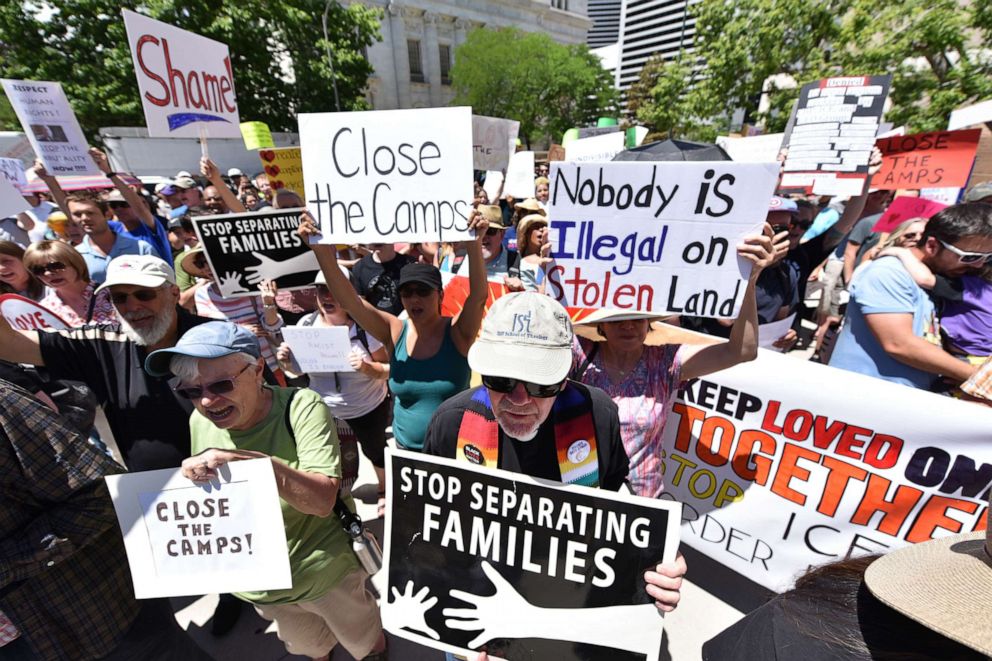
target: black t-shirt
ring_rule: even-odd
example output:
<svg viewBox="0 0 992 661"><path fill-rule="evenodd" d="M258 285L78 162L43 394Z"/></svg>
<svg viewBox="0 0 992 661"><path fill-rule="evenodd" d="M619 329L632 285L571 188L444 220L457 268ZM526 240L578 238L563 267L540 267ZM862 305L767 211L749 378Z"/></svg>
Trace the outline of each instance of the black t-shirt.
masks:
<svg viewBox="0 0 992 661"><path fill-rule="evenodd" d="M190 453L189 418L194 407L191 402L176 395L170 386L168 377L152 377L143 370L147 349L131 341L121 330L119 325L90 326L64 331L39 333L40 347L45 366L53 379L69 379L86 383L102 405L115 440L130 471L139 471L178 467ZM179 337L192 327L213 320L193 315L178 307L178 331Z"/></svg>
<svg viewBox="0 0 992 661"><path fill-rule="evenodd" d="M371 254L365 256L354 265L352 272L354 283L359 294L377 308L398 316L403 310L397 287L401 269L415 260L407 255L398 254L390 261L383 263L376 262Z"/></svg>
<svg viewBox="0 0 992 661"><path fill-rule="evenodd" d="M588 391L591 396L593 421L596 433L600 488L616 491L626 481L629 469L629 461L622 443L617 407L605 392L597 388L573 382L572 386ZM550 416L538 429L538 434L529 442L508 437L500 427L498 468L524 474L532 477L562 481L554 437L554 424ZM456 457L458 431L463 415L474 393L473 388L449 398L437 410L430 421L423 448L425 454L449 458Z"/></svg>

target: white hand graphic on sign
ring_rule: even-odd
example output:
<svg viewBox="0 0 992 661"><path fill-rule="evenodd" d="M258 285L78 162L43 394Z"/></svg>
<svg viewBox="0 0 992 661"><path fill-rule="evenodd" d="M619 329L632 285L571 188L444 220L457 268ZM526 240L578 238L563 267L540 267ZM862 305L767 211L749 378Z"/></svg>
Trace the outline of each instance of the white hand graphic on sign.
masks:
<svg viewBox="0 0 992 661"><path fill-rule="evenodd" d="M263 280L275 280L281 277L311 270L316 271L320 269L313 251L308 251L283 261L276 261L259 252L252 252L252 256L260 263L245 268L245 277L249 284L255 285Z"/></svg>
<svg viewBox="0 0 992 661"><path fill-rule="evenodd" d="M440 634L435 630L426 624L426 614L438 601L436 595L428 598L430 588L425 586L414 595L413 591L414 587L413 581L407 581L403 594L399 592L395 586L391 589L393 597L393 612L402 615L394 622L394 626L425 634L436 640L440 640ZM404 616L407 621L402 621Z"/></svg>
<svg viewBox="0 0 992 661"><path fill-rule="evenodd" d="M472 604L472 608L446 608L441 612L446 618L445 625L450 629L469 631L483 630L480 634L469 643L469 647L475 648L486 642L495 638L522 638L534 635L530 628L534 621L534 609L488 562L482 561L482 569L496 589L496 593L490 596L475 595L458 590L450 590L449 595L453 598Z"/></svg>
<svg viewBox="0 0 992 661"><path fill-rule="evenodd" d="M248 290L241 285L240 275L236 272L227 272L218 280L218 285L223 295L228 294L247 292Z"/></svg>

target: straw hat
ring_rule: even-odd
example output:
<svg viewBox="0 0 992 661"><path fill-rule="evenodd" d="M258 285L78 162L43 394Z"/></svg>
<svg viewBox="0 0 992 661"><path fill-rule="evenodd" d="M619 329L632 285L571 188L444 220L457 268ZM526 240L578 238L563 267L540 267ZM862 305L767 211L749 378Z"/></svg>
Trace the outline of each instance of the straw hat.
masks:
<svg viewBox="0 0 992 661"><path fill-rule="evenodd" d="M880 557L869 566L865 574L865 583L876 598L897 611L944 636L992 657L992 543L992 508L990 508L987 531L954 535L909 546Z"/></svg>
<svg viewBox="0 0 992 661"><path fill-rule="evenodd" d="M538 224L548 225L548 218L538 213L525 215L519 222L517 226L517 232L518 242L526 237L530 228Z"/></svg>
<svg viewBox="0 0 992 661"><path fill-rule="evenodd" d="M500 207L496 205L479 205L478 210L484 219L488 222L489 226L502 229L506 229L503 219L502 211Z"/></svg>
<svg viewBox="0 0 992 661"><path fill-rule="evenodd" d="M514 204L514 209L522 209L530 212L543 214L544 212L539 202L534 198L528 198L521 202Z"/></svg>
<svg viewBox="0 0 992 661"><path fill-rule="evenodd" d="M685 343L685 337L686 333L677 327L662 323L662 317L655 314L627 310L605 309L599 309L574 324L574 330L575 334L585 339L597 342L605 341L605 337L599 334L597 327L600 323L615 322L630 320L649 320L649 329L644 342L645 346L658 346L666 344L676 344Z"/></svg>

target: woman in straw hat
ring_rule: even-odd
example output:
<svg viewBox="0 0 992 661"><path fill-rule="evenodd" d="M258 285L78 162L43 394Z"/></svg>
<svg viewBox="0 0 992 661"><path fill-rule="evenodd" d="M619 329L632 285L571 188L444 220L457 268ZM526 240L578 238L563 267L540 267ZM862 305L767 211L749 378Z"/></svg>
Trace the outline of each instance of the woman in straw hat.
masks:
<svg viewBox="0 0 992 661"><path fill-rule="evenodd" d="M622 438L630 461L629 481L636 494L658 498L663 491L662 460L662 433L671 403L681 382L700 377L755 358L757 354L758 322L755 298L755 284L762 269L771 264L776 253L772 242L773 230L766 223L763 234L747 238L738 248L738 254L753 264L739 316L732 326L729 342L703 345L683 343L682 336L672 336L679 331L662 325L652 314L617 310L599 310L577 324L575 330L580 339L575 348L575 366L570 378L604 389L612 398L619 408Z"/></svg>
<svg viewBox="0 0 992 661"><path fill-rule="evenodd" d="M540 214L529 214L521 219L517 229L517 244L521 259L520 268L520 278L526 291L544 291L545 277L547 272L552 266L554 261L550 256L551 245L549 241L548 226L548 219Z"/></svg>

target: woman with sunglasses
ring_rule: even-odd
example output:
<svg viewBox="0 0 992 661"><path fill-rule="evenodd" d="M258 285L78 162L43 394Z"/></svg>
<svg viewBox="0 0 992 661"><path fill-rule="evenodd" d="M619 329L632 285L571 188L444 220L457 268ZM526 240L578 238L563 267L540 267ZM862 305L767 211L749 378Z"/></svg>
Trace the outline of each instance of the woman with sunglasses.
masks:
<svg viewBox="0 0 992 661"><path fill-rule="evenodd" d="M49 288L49 293L39 302L74 328L91 323L99 324L118 323L110 298L108 289L94 295L96 284L90 280L88 269L81 255L75 250L63 242L46 240L33 244L25 251L24 264L29 271Z"/></svg>
<svg viewBox="0 0 992 661"><path fill-rule="evenodd" d="M25 252L24 248L11 241L0 240L0 294L16 294L35 301L40 301L47 294L45 285L24 266L23 259Z"/></svg>
<svg viewBox="0 0 992 661"><path fill-rule="evenodd" d="M390 358L389 386L394 396L393 417L393 434L400 448L420 451L428 424L435 409L445 400L468 387L470 374L466 356L480 329L488 288L481 246L488 224L481 214L473 211L468 227L476 232L477 240L466 242L470 267L470 292L460 313L453 319L441 315L442 286L440 273L436 267L424 264L408 264L402 269L398 286L400 298L408 319L404 320L376 308L359 297L338 267L334 246L327 244L310 244L310 238L319 236L318 225L307 212L302 215L298 233L314 251L331 294L356 323L382 342Z"/></svg>

